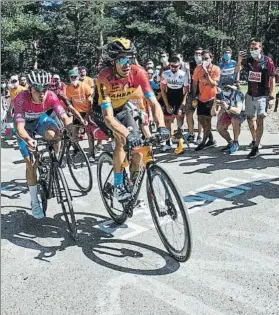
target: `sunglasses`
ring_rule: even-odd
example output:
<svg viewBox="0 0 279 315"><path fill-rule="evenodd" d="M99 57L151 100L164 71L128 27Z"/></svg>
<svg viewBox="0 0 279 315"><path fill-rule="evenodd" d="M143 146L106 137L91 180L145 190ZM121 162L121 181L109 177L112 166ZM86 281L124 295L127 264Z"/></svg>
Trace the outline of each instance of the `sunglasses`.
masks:
<svg viewBox="0 0 279 315"><path fill-rule="evenodd" d="M124 58L120 58L116 60L119 65L123 66L127 64L132 64L132 61L130 57L122 57Z"/></svg>
<svg viewBox="0 0 279 315"><path fill-rule="evenodd" d="M78 78L78 76L70 76L70 78L74 80Z"/></svg>
<svg viewBox="0 0 279 315"><path fill-rule="evenodd" d="M11 83L15 83L19 81L17 80L12 80Z"/></svg>

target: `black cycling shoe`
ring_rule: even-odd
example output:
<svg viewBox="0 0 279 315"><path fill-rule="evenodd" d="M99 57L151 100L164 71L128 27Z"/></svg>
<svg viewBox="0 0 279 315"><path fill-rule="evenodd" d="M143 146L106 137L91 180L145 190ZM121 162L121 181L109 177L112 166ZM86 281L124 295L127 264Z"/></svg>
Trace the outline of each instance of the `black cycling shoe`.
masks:
<svg viewBox="0 0 279 315"><path fill-rule="evenodd" d="M195 152L196 151L204 150L206 148L206 144L203 142L202 142L195 148Z"/></svg>
<svg viewBox="0 0 279 315"><path fill-rule="evenodd" d="M260 155L259 150L257 146L254 146L249 154L247 155L247 159L251 159L255 158Z"/></svg>

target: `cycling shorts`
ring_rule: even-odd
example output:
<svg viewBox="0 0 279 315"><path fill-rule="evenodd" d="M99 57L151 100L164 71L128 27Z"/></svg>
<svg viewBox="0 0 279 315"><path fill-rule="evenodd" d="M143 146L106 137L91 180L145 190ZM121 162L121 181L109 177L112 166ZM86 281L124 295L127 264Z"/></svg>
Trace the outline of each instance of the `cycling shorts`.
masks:
<svg viewBox="0 0 279 315"><path fill-rule="evenodd" d="M39 119L37 119L30 121L26 121L25 124L25 129L32 138L35 134L39 135L43 137L44 137L47 130L48 129L50 129L58 133L59 129L59 128L56 122L45 113L41 115ZM30 156L29 151L28 151L26 142L18 136L17 137L18 144L22 155L24 159L25 158Z"/></svg>

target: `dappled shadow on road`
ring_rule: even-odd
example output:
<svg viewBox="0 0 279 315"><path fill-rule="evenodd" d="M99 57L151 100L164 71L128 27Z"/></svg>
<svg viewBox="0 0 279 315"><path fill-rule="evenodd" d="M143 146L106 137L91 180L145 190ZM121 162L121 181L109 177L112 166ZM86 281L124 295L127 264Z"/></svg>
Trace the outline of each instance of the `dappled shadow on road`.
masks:
<svg viewBox="0 0 279 315"><path fill-rule="evenodd" d="M17 142L18 141L13 139L11 140L4 140L1 135L1 148L6 149L10 149L19 150ZM8 141L10 142L12 143L8 143Z"/></svg>
<svg viewBox="0 0 279 315"><path fill-rule="evenodd" d="M34 258L47 262L60 251L66 250L68 248L74 246L80 247L83 253L91 260L107 268L123 272L144 275L160 275L172 273L179 269L180 264L173 259L165 252L157 248L144 244L132 241L114 239L112 232L117 230L118 226L107 217L88 213L76 213L78 233L78 240L74 241L67 232L63 214L56 214L53 218L47 217L40 220L35 219L25 211L27 208L15 206L4 206L3 209L8 208L15 208L15 211L11 211L7 214L1 214L1 228L2 232L1 237L20 247L36 250L38 253ZM44 246L45 241L49 244L61 244ZM109 225L107 232L103 227ZM127 228L126 224L121 228Z"/></svg>
<svg viewBox="0 0 279 315"><path fill-rule="evenodd" d="M15 179L5 182L1 182L1 197L5 197L11 199L17 199L21 196L19 195L26 194L28 191L28 187L25 179Z"/></svg>
<svg viewBox="0 0 279 315"><path fill-rule="evenodd" d="M264 179L256 181L253 181L235 186L212 190L208 190L199 192L194 195L189 195L184 197L184 201L188 203L188 207L190 210L196 207L205 207L218 200L222 200L231 202L231 206L219 209L213 210L209 212L214 216L221 214L227 211L234 210L238 211L248 207L257 205L257 203L251 200L258 197L262 197L266 199L275 200L278 202L279 190L279 185L275 183L279 181L279 176L278 178L268 179ZM191 202L202 202L202 204L191 206Z"/></svg>

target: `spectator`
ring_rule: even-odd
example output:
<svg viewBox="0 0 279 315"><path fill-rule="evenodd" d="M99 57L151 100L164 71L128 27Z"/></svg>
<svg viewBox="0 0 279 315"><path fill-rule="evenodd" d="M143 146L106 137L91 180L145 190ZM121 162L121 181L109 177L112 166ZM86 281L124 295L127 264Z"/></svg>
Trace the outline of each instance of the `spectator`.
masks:
<svg viewBox="0 0 279 315"><path fill-rule="evenodd" d="M190 61L189 64L191 80L191 85L189 94L187 99L186 106L186 117L188 126L189 134L187 140L189 142L195 142L194 127L194 114L196 109L197 108L192 106L193 98L193 80L192 78L194 71L198 65L201 65L202 61L202 54L203 48L199 47L196 47L194 54L194 60ZM202 140L201 135L202 128L200 122L198 122L198 133L196 141L197 144L200 144Z"/></svg>
<svg viewBox="0 0 279 315"><path fill-rule="evenodd" d="M148 69L147 72L149 80L149 82L156 96L157 96L160 90L160 86L158 84L154 79L154 70L150 69Z"/></svg>
<svg viewBox="0 0 279 315"><path fill-rule="evenodd" d="M244 95L238 90L237 86L225 85L222 90L220 94L217 94L217 103L221 108L217 124L217 129L219 133L228 143L226 147L221 150L223 152L229 151L231 153L235 153L239 148L239 144L238 140L240 133L241 128L241 124L245 121L246 117L244 110ZM233 133L234 139L233 141L228 131L228 128L231 124L233 128Z"/></svg>
<svg viewBox="0 0 279 315"><path fill-rule="evenodd" d="M230 47L226 47L223 51L223 56L222 60L218 65L221 71L221 75L219 85L222 89L222 86L227 85L232 85L235 83L239 84L239 73L241 72L236 73L236 61L231 59L232 55L232 50Z"/></svg>
<svg viewBox="0 0 279 315"><path fill-rule="evenodd" d="M150 59L148 59L145 67L146 70L150 69L154 69L154 64L152 60Z"/></svg>
<svg viewBox="0 0 279 315"><path fill-rule="evenodd" d="M19 77L19 84L23 87L24 87L25 90L28 90L29 86L27 83L27 79L26 76L22 75Z"/></svg>
<svg viewBox="0 0 279 315"><path fill-rule="evenodd" d="M88 121L89 116L92 109L92 88L85 83L79 80L79 74L77 70L73 69L69 71L69 75L71 84L66 87L66 95L67 97L73 105L74 108L80 113L81 117ZM94 142L93 136L91 132L87 132L89 145L89 162L95 162L94 155ZM73 122L74 124L78 125L80 124L79 120L75 118ZM76 129L76 137L78 131Z"/></svg>
<svg viewBox="0 0 279 315"><path fill-rule="evenodd" d="M88 76L87 75L87 71L86 67L82 66L79 68L79 72L80 76L79 80L82 81L87 84L92 88L92 94L94 94L94 82L92 78Z"/></svg>
<svg viewBox="0 0 279 315"><path fill-rule="evenodd" d="M211 128L212 113L211 113L214 103L217 91L217 87L220 79L220 70L218 66L212 64L213 57L211 52L208 50L204 50L202 53L202 65L198 65L194 71L193 78L193 95L194 99L198 94L198 104L197 111L198 119L203 129L204 133L202 142L196 147L196 151L202 150L216 145L216 143L213 139Z"/></svg>
<svg viewBox="0 0 279 315"><path fill-rule="evenodd" d="M163 72L170 69L169 60L168 62L169 54L165 52L161 52L160 57L161 67L159 72L158 81L158 83L161 79L161 75L162 77Z"/></svg>
<svg viewBox="0 0 279 315"><path fill-rule="evenodd" d="M250 53L248 56L247 52L239 52L237 67L237 73L242 65L248 73L248 90L245 96L245 105L248 123L252 137L252 149L247 157L248 159L257 157L259 154L259 147L264 128L264 118L266 117L268 108L270 109L274 105L275 93L275 78L276 70L273 62L271 58L263 54L263 49L261 39L255 38L250 41Z"/></svg>
<svg viewBox="0 0 279 315"><path fill-rule="evenodd" d="M19 79L17 75L13 75L12 77L11 75L11 81L10 79L11 84L11 88L9 88L9 93L11 100L12 104L16 96L23 90L25 90L25 88L23 86L19 85Z"/></svg>

